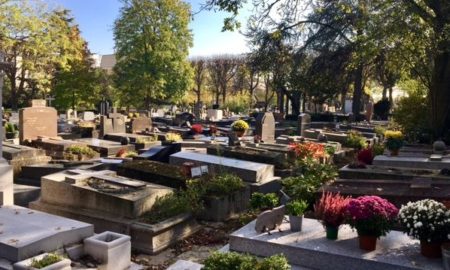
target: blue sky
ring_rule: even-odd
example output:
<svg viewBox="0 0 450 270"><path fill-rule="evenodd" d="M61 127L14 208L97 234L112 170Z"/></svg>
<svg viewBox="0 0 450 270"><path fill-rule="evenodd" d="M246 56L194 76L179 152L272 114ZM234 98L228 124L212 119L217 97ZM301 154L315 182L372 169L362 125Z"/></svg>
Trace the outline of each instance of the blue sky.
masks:
<svg viewBox="0 0 450 270"><path fill-rule="evenodd" d="M45 0L51 6L62 6L72 11L72 13L82 32L82 36L88 41L89 47L92 53L103 54L110 54L114 52L113 30L113 25L114 21L118 16L121 4L119 0ZM194 45L190 51L190 56L204 56L222 54L235 54L248 51L245 39L242 35L237 32L221 32L223 21L225 14L208 11L203 11L196 15L190 25L192 31L194 36ZM188 0L194 12L198 10L201 0ZM246 11L241 18L244 20ZM242 21L242 25L245 25L245 21Z"/></svg>

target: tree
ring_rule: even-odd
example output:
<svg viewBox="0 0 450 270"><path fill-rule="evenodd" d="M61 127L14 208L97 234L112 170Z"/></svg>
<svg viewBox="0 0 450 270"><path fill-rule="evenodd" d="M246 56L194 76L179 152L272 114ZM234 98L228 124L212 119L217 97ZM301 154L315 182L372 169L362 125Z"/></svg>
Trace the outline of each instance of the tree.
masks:
<svg viewBox="0 0 450 270"><path fill-rule="evenodd" d="M54 73L57 68L65 69L70 60L77 59L81 56L79 49L81 44L71 39L71 19L68 10L50 10L39 1L6 1L0 10L0 51L5 52L5 60L11 64L5 69L6 77L8 81L10 98L9 103L13 110L17 109L20 101L25 102L39 95L44 96L50 91L51 81Z"/></svg>
<svg viewBox="0 0 450 270"><path fill-rule="evenodd" d="M190 17L190 10L189 5L178 0L122 0L123 4L119 18L115 21L114 34L117 64L114 69L116 76L116 83L122 94L122 101L138 107L144 105L147 109L151 102L168 101L175 101L181 98L185 92L191 87L193 72L187 58L189 49L192 45L192 35L188 28Z"/></svg>
<svg viewBox="0 0 450 270"><path fill-rule="evenodd" d="M238 61L236 57L229 55L220 55L210 59L208 68L214 90L215 96L215 103L219 104L220 95L222 98L222 104L224 104L226 100L227 91L229 87L230 82L236 74L237 70L237 65Z"/></svg>
<svg viewBox="0 0 450 270"><path fill-rule="evenodd" d="M207 78L206 76L207 74L207 63L205 59L203 58L195 58L191 60L191 65L194 71L194 82L195 86L193 90L197 97L197 103L201 103L201 97L202 89L204 85Z"/></svg>

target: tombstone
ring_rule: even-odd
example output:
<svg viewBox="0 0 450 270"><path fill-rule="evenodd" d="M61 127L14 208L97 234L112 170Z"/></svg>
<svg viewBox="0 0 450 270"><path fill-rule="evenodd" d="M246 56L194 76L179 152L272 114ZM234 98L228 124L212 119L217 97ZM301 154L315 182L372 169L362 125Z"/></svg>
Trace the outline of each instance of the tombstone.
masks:
<svg viewBox="0 0 450 270"><path fill-rule="evenodd" d="M157 161L161 162L168 163L171 155L177 153L181 151L181 144L179 143L172 143L174 144L170 144L161 146L156 146L149 149L145 151L133 159L138 160L148 160Z"/></svg>
<svg viewBox="0 0 450 270"><path fill-rule="evenodd" d="M303 136L304 136L304 131L310 127L311 121L311 117L309 114L305 113L301 113L298 117L298 135Z"/></svg>
<svg viewBox="0 0 450 270"><path fill-rule="evenodd" d="M203 106L203 102L199 102L194 105L194 115L197 117L195 118L201 119Z"/></svg>
<svg viewBox="0 0 450 270"><path fill-rule="evenodd" d="M102 137L108 134L113 133L126 133L126 129L124 117L119 113L114 112L109 114L109 117L105 116L101 116L100 119L100 136Z"/></svg>
<svg viewBox="0 0 450 270"><path fill-rule="evenodd" d="M103 116L107 115L110 109L110 105L109 101L108 101L104 99L100 102L99 109L100 115L105 115Z"/></svg>
<svg viewBox="0 0 450 270"><path fill-rule="evenodd" d="M139 117L132 120L131 125L131 133L135 133L147 130L150 130L152 127L152 119L144 116L139 116Z"/></svg>
<svg viewBox="0 0 450 270"><path fill-rule="evenodd" d="M266 143L273 143L275 139L275 120L274 116L272 112L267 112L265 113L260 113L256 118L256 124L255 135L256 135L260 136L261 140L262 141Z"/></svg>
<svg viewBox="0 0 450 270"><path fill-rule="evenodd" d="M45 100L32 100L32 107L25 108L20 110L19 114L19 118L20 142L22 143L25 141L31 141L36 139L40 136L48 137L52 138L57 136L57 111L53 108L45 106Z"/></svg>
<svg viewBox="0 0 450 270"><path fill-rule="evenodd" d="M90 111L86 111L82 113L81 119L83 119L85 121L93 121L95 120L95 116L94 112Z"/></svg>
<svg viewBox="0 0 450 270"><path fill-rule="evenodd" d="M19 124L19 113L17 112L11 112L11 115L9 119L9 122L18 126Z"/></svg>
<svg viewBox="0 0 450 270"><path fill-rule="evenodd" d="M76 110L70 109L69 108L66 112L66 119L69 121L78 119L77 115L78 115Z"/></svg>
<svg viewBox="0 0 450 270"><path fill-rule="evenodd" d="M215 121L222 120L223 118L223 110L217 109L208 109L207 112L207 116L210 121Z"/></svg>

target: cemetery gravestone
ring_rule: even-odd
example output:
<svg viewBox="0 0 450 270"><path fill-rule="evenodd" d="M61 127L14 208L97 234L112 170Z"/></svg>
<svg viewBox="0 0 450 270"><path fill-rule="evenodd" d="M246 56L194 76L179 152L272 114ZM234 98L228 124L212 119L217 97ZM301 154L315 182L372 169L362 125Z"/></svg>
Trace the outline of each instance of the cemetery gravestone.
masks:
<svg viewBox="0 0 450 270"><path fill-rule="evenodd" d="M57 111L53 108L45 106L45 100L38 101L33 99L33 107L24 108L20 110L19 115L20 142L36 140L39 136L48 137L57 137Z"/></svg>
<svg viewBox="0 0 450 270"><path fill-rule="evenodd" d="M260 136L261 141L265 142L266 143L273 143L275 139L275 119L273 113L269 112L265 112L267 113L262 113L257 116L256 123L256 135Z"/></svg>
<svg viewBox="0 0 450 270"><path fill-rule="evenodd" d="M152 125L152 121L151 118L140 116L140 117L133 119L131 123L131 132L134 133L135 133L147 130L147 129L151 129Z"/></svg>
<svg viewBox="0 0 450 270"><path fill-rule="evenodd" d="M305 113L301 113L298 118L298 135L303 136L304 136L304 131L310 127L311 121L311 117L310 115Z"/></svg>
<svg viewBox="0 0 450 270"><path fill-rule="evenodd" d="M89 111L85 111L85 113L84 111L81 118L85 121L93 121L95 120L95 116L94 112Z"/></svg>

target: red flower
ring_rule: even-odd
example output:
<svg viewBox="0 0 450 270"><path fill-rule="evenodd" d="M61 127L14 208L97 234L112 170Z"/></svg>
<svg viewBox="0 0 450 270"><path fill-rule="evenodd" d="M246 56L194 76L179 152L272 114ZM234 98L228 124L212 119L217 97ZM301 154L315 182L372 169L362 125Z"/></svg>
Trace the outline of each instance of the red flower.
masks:
<svg viewBox="0 0 450 270"><path fill-rule="evenodd" d="M300 159L305 159L303 158L311 157L315 159L323 158L326 156L325 147L323 144L321 144L310 142L306 142L304 143L291 143L289 146L290 149L295 152L296 156Z"/></svg>
<svg viewBox="0 0 450 270"><path fill-rule="evenodd" d="M196 134L201 134L203 132L203 128L202 125L198 124L195 124L191 126L191 131Z"/></svg>
<svg viewBox="0 0 450 270"><path fill-rule="evenodd" d="M373 153L373 149L371 148L367 148L358 152L357 159L360 162L367 165L371 165L373 161L374 156Z"/></svg>

